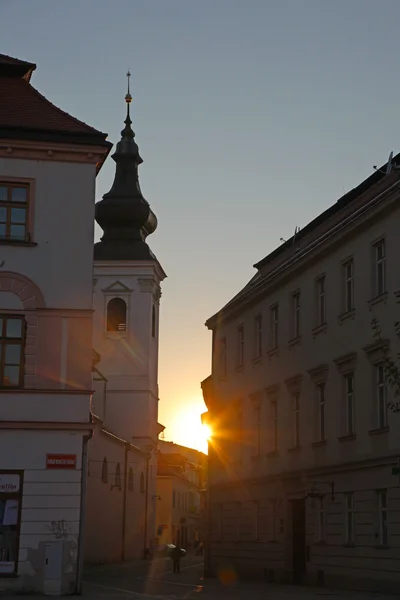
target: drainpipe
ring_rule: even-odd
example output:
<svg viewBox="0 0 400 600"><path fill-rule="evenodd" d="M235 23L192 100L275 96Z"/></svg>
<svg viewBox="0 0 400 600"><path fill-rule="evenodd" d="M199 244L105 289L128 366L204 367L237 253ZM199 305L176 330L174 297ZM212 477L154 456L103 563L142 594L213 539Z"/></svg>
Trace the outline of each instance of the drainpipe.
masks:
<svg viewBox="0 0 400 600"><path fill-rule="evenodd" d="M121 561L124 562L125 560L125 549L126 529L126 525L127 491L128 467L128 454L129 446L125 445L124 470L123 504L122 517L122 540L121 557Z"/></svg>
<svg viewBox="0 0 400 600"><path fill-rule="evenodd" d="M94 433L91 433L83 437L82 444L82 454L81 477L81 488L80 511L80 518L79 531L78 546L77 567L76 580L75 595L82 595L82 580L84 561L84 536L86 517L87 482L88 460L88 443Z"/></svg>
<svg viewBox="0 0 400 600"><path fill-rule="evenodd" d="M144 528L144 539L143 558L146 558L147 541L148 519L148 501L149 479L149 464L151 457L151 453L147 454L146 470L146 474L145 495L145 505Z"/></svg>

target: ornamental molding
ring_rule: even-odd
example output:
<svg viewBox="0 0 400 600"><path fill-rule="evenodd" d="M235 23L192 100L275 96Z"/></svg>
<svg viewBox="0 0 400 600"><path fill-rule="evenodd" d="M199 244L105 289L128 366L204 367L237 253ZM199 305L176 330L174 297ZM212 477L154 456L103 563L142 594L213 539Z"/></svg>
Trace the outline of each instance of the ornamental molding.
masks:
<svg viewBox="0 0 400 600"><path fill-rule="evenodd" d="M107 293L130 293L134 290L125 285L125 284L118 280L116 281L105 288L102 289L102 292Z"/></svg>
<svg viewBox="0 0 400 600"><path fill-rule="evenodd" d="M315 384L325 383L327 379L329 369L329 365L327 364L321 364L307 371L310 377Z"/></svg>
<svg viewBox="0 0 400 600"><path fill-rule="evenodd" d="M159 302L161 295L161 288L153 277L148 277L146 278L139 278L138 280L140 292L145 293L151 293L155 301Z"/></svg>

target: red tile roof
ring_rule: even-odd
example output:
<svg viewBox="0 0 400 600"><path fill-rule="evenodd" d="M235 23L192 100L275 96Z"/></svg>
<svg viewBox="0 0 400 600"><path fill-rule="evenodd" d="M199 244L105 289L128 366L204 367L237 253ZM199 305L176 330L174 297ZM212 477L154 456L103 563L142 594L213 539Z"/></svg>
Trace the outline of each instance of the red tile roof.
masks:
<svg viewBox="0 0 400 600"><path fill-rule="evenodd" d="M50 102L24 79L11 78L1 78L0 91L0 128L12 128L38 130L57 132L67 132L79 134L100 135L105 139L106 135L63 111Z"/></svg>
<svg viewBox="0 0 400 600"><path fill-rule="evenodd" d="M23 66L27 66L32 67L37 66L32 63L25 61L20 60L15 58L8 55L2 54L0 52L0 63L3 64L7 64Z"/></svg>

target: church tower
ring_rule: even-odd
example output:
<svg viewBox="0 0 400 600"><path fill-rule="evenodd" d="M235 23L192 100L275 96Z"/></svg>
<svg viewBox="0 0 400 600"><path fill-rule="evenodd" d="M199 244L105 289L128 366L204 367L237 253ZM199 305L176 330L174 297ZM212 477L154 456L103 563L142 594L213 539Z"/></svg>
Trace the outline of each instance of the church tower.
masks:
<svg viewBox="0 0 400 600"><path fill-rule="evenodd" d="M102 421L104 425L117 436L149 453L147 525L148 540L155 536L155 505L157 472L158 406L158 364L160 283L167 276L146 242L147 236L154 232L157 226L157 219L141 192L137 170L142 161L131 125L130 106L132 98L129 92L129 76L128 72L127 114L120 140L112 157L116 164L115 177L111 188L96 205L95 219L104 232L102 238L94 247L94 336L93 347L100 356L99 369L106 380L106 395L94 394L93 411Z"/></svg>

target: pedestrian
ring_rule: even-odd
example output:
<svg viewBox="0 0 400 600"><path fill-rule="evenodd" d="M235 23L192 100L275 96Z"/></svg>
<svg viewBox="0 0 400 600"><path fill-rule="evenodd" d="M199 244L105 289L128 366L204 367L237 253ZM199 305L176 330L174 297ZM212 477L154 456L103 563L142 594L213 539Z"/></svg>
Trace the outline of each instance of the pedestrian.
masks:
<svg viewBox="0 0 400 600"><path fill-rule="evenodd" d="M180 568L181 550L178 546L176 546L172 549L171 553L171 557L173 561L173 571L175 574L175 572L179 573L180 572Z"/></svg>

